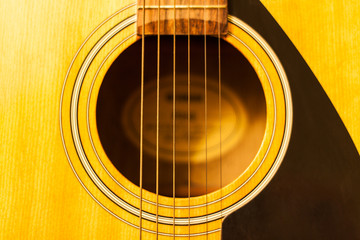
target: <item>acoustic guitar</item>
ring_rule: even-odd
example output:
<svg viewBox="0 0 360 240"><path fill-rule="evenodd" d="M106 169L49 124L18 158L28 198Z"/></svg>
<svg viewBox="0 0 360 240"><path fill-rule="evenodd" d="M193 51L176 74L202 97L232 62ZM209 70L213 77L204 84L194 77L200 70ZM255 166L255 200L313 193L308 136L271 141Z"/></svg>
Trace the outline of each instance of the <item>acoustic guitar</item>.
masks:
<svg viewBox="0 0 360 240"><path fill-rule="evenodd" d="M108 2L92 1L80 2L48 1L5 1L0 4L2 33L1 44L1 145L1 239L287 239L360 239L360 160L358 150L360 146L359 124L359 53L357 45L360 3L332 0L321 4L307 1L207 0L121 0Z"/></svg>

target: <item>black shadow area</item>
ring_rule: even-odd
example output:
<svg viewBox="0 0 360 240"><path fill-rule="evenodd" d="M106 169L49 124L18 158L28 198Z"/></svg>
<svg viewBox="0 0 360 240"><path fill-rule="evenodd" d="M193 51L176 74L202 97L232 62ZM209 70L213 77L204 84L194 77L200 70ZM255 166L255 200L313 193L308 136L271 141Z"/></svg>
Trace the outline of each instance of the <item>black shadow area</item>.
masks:
<svg viewBox="0 0 360 240"><path fill-rule="evenodd" d="M229 2L229 13L236 16L244 21L262 35L274 50L281 61L289 79L293 99L294 117L292 136L288 150L284 160L276 175L270 183L258 196L245 206L226 218L223 224L222 240L241 239L360 239L360 162L359 155L348 133L336 111L314 75L294 46L270 14L258 0L234 0ZM346 81L345 78L338 81Z"/></svg>

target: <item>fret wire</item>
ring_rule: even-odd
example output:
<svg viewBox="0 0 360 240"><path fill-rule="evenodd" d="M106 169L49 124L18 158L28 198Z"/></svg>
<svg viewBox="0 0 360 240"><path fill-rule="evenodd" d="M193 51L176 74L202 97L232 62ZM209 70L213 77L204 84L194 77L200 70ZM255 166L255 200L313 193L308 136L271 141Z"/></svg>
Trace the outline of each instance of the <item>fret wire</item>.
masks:
<svg viewBox="0 0 360 240"><path fill-rule="evenodd" d="M223 4L225 5L191 5L190 7L186 5L176 5L175 7L172 5L161 5L160 8L162 9L166 9L170 10L175 9L185 9L185 10L189 8L192 9L226 9L227 7L227 5ZM149 5L145 6L138 6L138 9L158 9L158 6L154 5Z"/></svg>

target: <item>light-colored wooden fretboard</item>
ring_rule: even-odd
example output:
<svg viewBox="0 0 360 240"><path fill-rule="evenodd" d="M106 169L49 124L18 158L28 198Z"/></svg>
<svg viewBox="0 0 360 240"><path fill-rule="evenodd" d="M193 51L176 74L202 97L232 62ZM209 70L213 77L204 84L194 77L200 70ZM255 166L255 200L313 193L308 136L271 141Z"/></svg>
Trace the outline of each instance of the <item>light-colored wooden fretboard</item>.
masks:
<svg viewBox="0 0 360 240"><path fill-rule="evenodd" d="M144 0L138 0L137 21L137 31L140 36L142 34L143 20L143 12L145 8L145 35L154 35L158 34L159 10L160 9L160 35L170 35L174 34L174 28L176 23L176 35L187 35L188 31L189 23L188 19L190 18L190 35L218 35L219 31L218 28L220 25L220 34L223 35L227 33L227 0L206 0L206 4L204 4L204 0L160 0L160 8L159 7L159 0L145 0L145 7L144 5ZM174 18L174 10L176 14L175 21Z"/></svg>

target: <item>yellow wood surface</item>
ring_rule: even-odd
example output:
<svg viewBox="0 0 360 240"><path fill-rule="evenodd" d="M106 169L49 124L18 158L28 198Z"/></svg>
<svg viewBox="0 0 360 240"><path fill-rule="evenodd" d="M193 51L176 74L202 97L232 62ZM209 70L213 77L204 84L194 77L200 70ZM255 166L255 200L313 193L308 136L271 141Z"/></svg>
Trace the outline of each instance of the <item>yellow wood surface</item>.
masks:
<svg viewBox="0 0 360 240"><path fill-rule="evenodd" d="M0 128L0 203L2 207L0 213L0 239L131 239L127 236L121 235L127 226L102 209L86 192L76 179L65 156L61 141L59 125L59 106L61 90L66 71L77 49L92 30L107 17L126 4L126 0L106 1L93 0L81 1L11 0L13 1L0 1ZM357 0L348 1L332 0L319 2L304 0L281 0L277 1L263 0L264 4L278 21L302 54L330 97L349 131L358 149L360 149L360 115L360 80L360 53L358 43L360 28L360 4Z"/></svg>
<svg viewBox="0 0 360 240"><path fill-rule="evenodd" d="M298 0L279 0L275 1L267 0L260 0L277 21L295 45L316 76L338 112L350 134L359 153L360 149L360 43L360 1L356 0L350 0L344 1L338 0L320 1Z"/></svg>

